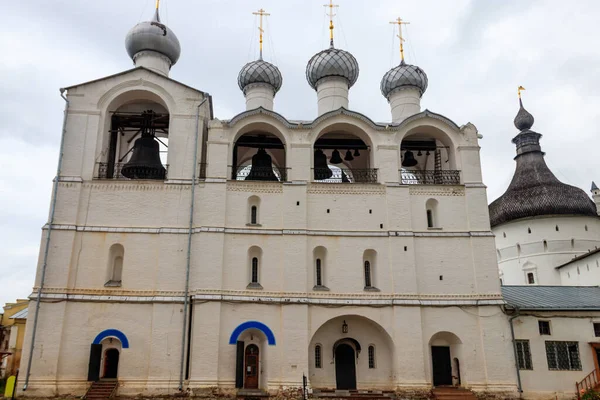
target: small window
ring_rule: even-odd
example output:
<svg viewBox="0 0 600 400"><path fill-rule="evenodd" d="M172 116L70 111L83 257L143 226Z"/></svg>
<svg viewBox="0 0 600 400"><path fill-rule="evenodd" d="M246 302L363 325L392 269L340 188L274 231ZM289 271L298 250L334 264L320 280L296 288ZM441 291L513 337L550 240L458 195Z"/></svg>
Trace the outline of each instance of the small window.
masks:
<svg viewBox="0 0 600 400"><path fill-rule="evenodd" d="M506 234L507 233L503 232L503 237L506 238Z"/></svg>
<svg viewBox="0 0 600 400"><path fill-rule="evenodd" d="M519 369L524 370L533 370L532 364L532 360L530 348L529 340L516 340L518 363Z"/></svg>
<svg viewBox="0 0 600 400"><path fill-rule="evenodd" d="M579 352L578 342L554 341L546 341L545 343L548 366L549 370L572 370L581 371L582 369Z"/></svg>
<svg viewBox="0 0 600 400"><path fill-rule="evenodd" d="M434 227L433 214L432 210L427 209L427 226L430 228Z"/></svg>
<svg viewBox="0 0 600 400"><path fill-rule="evenodd" d="M529 272L528 274L527 272L527 278L528 284L535 284L535 279L534 274L533 272Z"/></svg>
<svg viewBox="0 0 600 400"><path fill-rule="evenodd" d="M376 364L375 363L375 347L372 345L371 344L368 348L368 359L369 369L374 369Z"/></svg>
<svg viewBox="0 0 600 400"><path fill-rule="evenodd" d="M543 241L544 252L547 252L548 250L548 244L546 240Z"/></svg>
<svg viewBox="0 0 600 400"><path fill-rule="evenodd" d="M539 331L540 335L551 335L550 324L550 322L548 321L538 321Z"/></svg>
<svg viewBox="0 0 600 400"><path fill-rule="evenodd" d="M555 229L558 233L559 229L558 225L557 224L555 227Z"/></svg>
<svg viewBox="0 0 600 400"><path fill-rule="evenodd" d="M369 288L372 287L371 272L371 266L369 261L365 261L364 264L365 285L365 287Z"/></svg>
<svg viewBox="0 0 600 400"><path fill-rule="evenodd" d="M531 234L531 228L528 227L528 234Z"/></svg>
<svg viewBox="0 0 600 400"><path fill-rule="evenodd" d="M600 337L600 323L593 323L594 333L595 337Z"/></svg>
<svg viewBox="0 0 600 400"><path fill-rule="evenodd" d="M252 259L251 276L251 282L254 283L258 283L258 259L257 257L253 257Z"/></svg>
<svg viewBox="0 0 600 400"><path fill-rule="evenodd" d="M319 344L315 346L315 368L322 368L322 353L321 344L320 346Z"/></svg>
<svg viewBox="0 0 600 400"><path fill-rule="evenodd" d="M316 259L315 265L316 271L316 284L317 286L321 286L323 285L322 276L322 264L321 259Z"/></svg>
<svg viewBox="0 0 600 400"><path fill-rule="evenodd" d="M585 226L585 230L587 233L588 229L588 227L586 224Z"/></svg>
<svg viewBox="0 0 600 400"><path fill-rule="evenodd" d="M251 224L257 224L257 208L256 206L252 206L251 209Z"/></svg>

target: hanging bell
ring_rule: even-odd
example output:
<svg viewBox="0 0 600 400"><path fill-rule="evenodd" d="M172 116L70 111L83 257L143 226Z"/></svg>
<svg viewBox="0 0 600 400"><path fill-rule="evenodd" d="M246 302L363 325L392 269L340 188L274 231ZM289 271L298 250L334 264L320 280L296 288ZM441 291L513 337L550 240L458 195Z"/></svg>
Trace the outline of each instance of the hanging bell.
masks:
<svg viewBox="0 0 600 400"><path fill-rule="evenodd" d="M422 156L422 153L420 149L417 154L417 156Z"/></svg>
<svg viewBox="0 0 600 400"><path fill-rule="evenodd" d="M321 149L316 149L314 153L314 180L323 180L331 178L333 174L327 163L327 157Z"/></svg>
<svg viewBox="0 0 600 400"><path fill-rule="evenodd" d="M252 163L250 171L244 180L265 181L279 181L273 170L272 159L270 155L266 152L264 148L259 148L258 152L252 157Z"/></svg>
<svg viewBox="0 0 600 400"><path fill-rule="evenodd" d="M344 158L345 161L352 161L354 158L351 151L349 150L347 150L347 151Z"/></svg>
<svg viewBox="0 0 600 400"><path fill-rule="evenodd" d="M418 164L418 162L414 157L413 151L407 150L404 155L404 158L402 162L402 166L406 167L410 167L414 166Z"/></svg>
<svg viewBox="0 0 600 400"><path fill-rule="evenodd" d="M166 171L160 159L159 144L152 136L147 136L143 135L135 141L131 157L127 163L121 168L121 174L130 179L149 179L164 180L166 176Z"/></svg>
<svg viewBox="0 0 600 400"><path fill-rule="evenodd" d="M358 148L356 149L355 150L353 155L355 156L353 157L356 157L360 156L360 153Z"/></svg>
<svg viewBox="0 0 600 400"><path fill-rule="evenodd" d="M343 161L339 152L336 148L332 153L332 155L330 159L330 163L333 164L339 164L343 162Z"/></svg>

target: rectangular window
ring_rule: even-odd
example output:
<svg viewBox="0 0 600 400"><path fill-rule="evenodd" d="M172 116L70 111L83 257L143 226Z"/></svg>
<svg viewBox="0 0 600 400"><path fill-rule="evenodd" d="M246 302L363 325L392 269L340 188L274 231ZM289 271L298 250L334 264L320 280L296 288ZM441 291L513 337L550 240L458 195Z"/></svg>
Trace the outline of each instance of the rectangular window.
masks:
<svg viewBox="0 0 600 400"><path fill-rule="evenodd" d="M535 284L535 280L534 275L532 272L528 272L530 273L527 273L527 276L528 284Z"/></svg>
<svg viewBox="0 0 600 400"><path fill-rule="evenodd" d="M540 335L551 335L550 324L550 322L548 321L538 321Z"/></svg>
<svg viewBox="0 0 600 400"><path fill-rule="evenodd" d="M322 276L321 263L321 259L316 259L316 285L318 286L322 286Z"/></svg>
<svg viewBox="0 0 600 400"><path fill-rule="evenodd" d="M433 215L432 210L427 210L427 223L429 228L435 227L434 226Z"/></svg>
<svg viewBox="0 0 600 400"><path fill-rule="evenodd" d="M369 346L368 349L368 361L369 369L374 369L375 367L375 350L374 346Z"/></svg>
<svg viewBox="0 0 600 400"><path fill-rule="evenodd" d="M321 346L319 345L318 344L315 348L315 368L322 368L321 351Z"/></svg>
<svg viewBox="0 0 600 400"><path fill-rule="evenodd" d="M593 323L594 333L595 337L600 337L600 323Z"/></svg>
<svg viewBox="0 0 600 400"><path fill-rule="evenodd" d="M524 370L533 370L532 363L532 358L531 356L529 340L516 340L518 363L519 369Z"/></svg>
<svg viewBox="0 0 600 400"><path fill-rule="evenodd" d="M365 260L364 265L365 283L365 287L372 287L371 279L371 275L370 262Z"/></svg>
<svg viewBox="0 0 600 400"><path fill-rule="evenodd" d="M545 341L548 366L549 370L570 370L581 371L582 369L579 353L578 342L554 341Z"/></svg>

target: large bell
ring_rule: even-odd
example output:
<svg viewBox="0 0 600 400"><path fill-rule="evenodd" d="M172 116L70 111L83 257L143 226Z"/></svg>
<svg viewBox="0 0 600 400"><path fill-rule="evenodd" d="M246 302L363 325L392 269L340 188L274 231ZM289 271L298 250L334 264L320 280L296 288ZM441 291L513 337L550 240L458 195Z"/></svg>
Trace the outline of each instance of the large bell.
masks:
<svg viewBox="0 0 600 400"><path fill-rule="evenodd" d="M327 163L327 157L321 149L316 149L314 153L314 180L323 180L331 178L333 174Z"/></svg>
<svg viewBox="0 0 600 400"><path fill-rule="evenodd" d="M330 163L333 164L338 164L343 163L340 153L336 148L332 153L332 155L330 159Z"/></svg>
<svg viewBox="0 0 600 400"><path fill-rule="evenodd" d="M407 150L404 155L404 158L402 162L402 166L406 167L410 167L414 166L418 164L418 162L414 157L413 151Z"/></svg>
<svg viewBox="0 0 600 400"><path fill-rule="evenodd" d="M245 180L266 181L277 181L279 180L273 171L272 160L271 156L266 152L264 148L259 148L258 152L252 157L252 165L249 173Z"/></svg>
<svg viewBox="0 0 600 400"><path fill-rule="evenodd" d="M352 161L354 158L352 154L351 150L348 149L345 155L344 160L347 161Z"/></svg>
<svg viewBox="0 0 600 400"><path fill-rule="evenodd" d="M152 136L142 136L135 141L133 150L129 161L121 168L121 174L126 177L132 179L149 179L164 180L166 176L166 171L160 159L159 144Z"/></svg>

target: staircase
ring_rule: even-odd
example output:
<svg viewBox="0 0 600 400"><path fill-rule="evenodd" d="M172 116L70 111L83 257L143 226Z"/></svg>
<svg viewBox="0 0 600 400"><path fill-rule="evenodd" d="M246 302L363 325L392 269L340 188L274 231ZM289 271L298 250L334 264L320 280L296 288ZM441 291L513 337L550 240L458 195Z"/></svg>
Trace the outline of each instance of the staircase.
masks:
<svg viewBox="0 0 600 400"><path fill-rule="evenodd" d="M90 400L106 400L111 398L115 395L118 384L118 380L102 380L100 381L93 382L89 389L83 397L83 399Z"/></svg>
<svg viewBox="0 0 600 400"><path fill-rule="evenodd" d="M585 391L592 389L598 389L600 386L600 370L595 370L590 373L580 382L576 382L576 391L579 400L581 398L582 392L585 393Z"/></svg>
<svg viewBox="0 0 600 400"><path fill-rule="evenodd" d="M463 388L455 387L438 387L433 389L433 394L435 399L442 400L477 400L477 397L469 390Z"/></svg>
<svg viewBox="0 0 600 400"><path fill-rule="evenodd" d="M395 399L395 394L393 391L369 390L336 390L318 389L314 389L312 398L329 399L361 400L390 400Z"/></svg>

